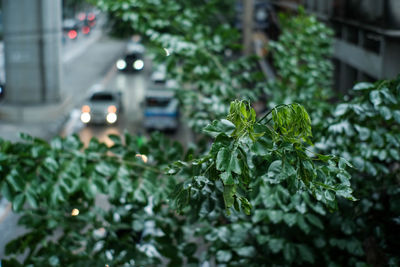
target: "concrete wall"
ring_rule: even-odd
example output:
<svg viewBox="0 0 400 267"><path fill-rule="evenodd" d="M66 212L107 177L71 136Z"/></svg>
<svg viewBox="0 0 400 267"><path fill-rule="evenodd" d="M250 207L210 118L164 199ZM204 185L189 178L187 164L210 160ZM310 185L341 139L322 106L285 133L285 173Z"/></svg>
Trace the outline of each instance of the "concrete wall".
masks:
<svg viewBox="0 0 400 267"><path fill-rule="evenodd" d="M61 4L60 0L3 0L3 12L5 55L6 79L7 92L5 98L6 104L23 105L36 105L46 103L54 103L60 101L60 90L61 68L60 60L61 38Z"/></svg>

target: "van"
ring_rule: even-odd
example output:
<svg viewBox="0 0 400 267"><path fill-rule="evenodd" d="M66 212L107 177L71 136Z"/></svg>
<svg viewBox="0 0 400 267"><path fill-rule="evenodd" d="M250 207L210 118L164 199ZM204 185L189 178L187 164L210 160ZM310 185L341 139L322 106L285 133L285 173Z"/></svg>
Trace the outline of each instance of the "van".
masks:
<svg viewBox="0 0 400 267"><path fill-rule="evenodd" d="M179 114L178 101L175 97L174 91L163 88L161 89L151 89L147 91L145 95L144 106L144 129L149 130L171 131L173 132L177 130L179 125Z"/></svg>

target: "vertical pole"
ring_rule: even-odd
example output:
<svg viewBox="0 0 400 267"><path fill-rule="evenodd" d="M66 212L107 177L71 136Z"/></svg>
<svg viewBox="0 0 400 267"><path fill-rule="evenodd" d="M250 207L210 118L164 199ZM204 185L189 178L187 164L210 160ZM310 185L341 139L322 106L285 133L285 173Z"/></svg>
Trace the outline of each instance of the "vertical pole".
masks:
<svg viewBox="0 0 400 267"><path fill-rule="evenodd" d="M243 9L244 7L243 14L243 43L244 49L243 51L245 55L249 55L252 53L253 49L252 45L253 25L254 0L242 0L243 2Z"/></svg>
<svg viewBox="0 0 400 267"><path fill-rule="evenodd" d="M60 90L61 68L60 54L61 48L61 0L2 0L4 27L5 61L6 75L6 84L7 92L5 96L5 103L12 105L20 105L27 106L56 103L60 100Z"/></svg>

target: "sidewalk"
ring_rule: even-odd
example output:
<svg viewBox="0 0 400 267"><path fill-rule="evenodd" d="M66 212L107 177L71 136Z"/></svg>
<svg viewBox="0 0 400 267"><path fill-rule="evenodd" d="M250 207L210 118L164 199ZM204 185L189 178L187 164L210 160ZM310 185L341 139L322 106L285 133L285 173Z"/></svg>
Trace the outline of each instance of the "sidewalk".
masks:
<svg viewBox="0 0 400 267"><path fill-rule="evenodd" d="M59 133L63 125L67 118L64 118L57 121L52 122L32 123L23 122L25 123L19 123L0 121L0 138L14 142L19 141L19 133L25 133L48 141Z"/></svg>

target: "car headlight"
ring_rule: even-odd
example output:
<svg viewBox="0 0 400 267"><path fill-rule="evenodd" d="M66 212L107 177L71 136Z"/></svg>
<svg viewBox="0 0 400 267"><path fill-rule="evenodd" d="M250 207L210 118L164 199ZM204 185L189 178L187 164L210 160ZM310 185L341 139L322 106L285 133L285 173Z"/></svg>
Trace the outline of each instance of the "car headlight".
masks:
<svg viewBox="0 0 400 267"><path fill-rule="evenodd" d="M83 112L80 117L80 118L83 123L87 123L90 122L91 118L91 116L89 112Z"/></svg>
<svg viewBox="0 0 400 267"><path fill-rule="evenodd" d="M119 59L116 64L116 67L120 70L122 70L126 68L127 64L126 64L125 60L121 59Z"/></svg>
<svg viewBox="0 0 400 267"><path fill-rule="evenodd" d="M134 69L139 70L143 69L144 65L144 64L143 60L139 59L135 61L134 61L133 65Z"/></svg>
<svg viewBox="0 0 400 267"><path fill-rule="evenodd" d="M111 124L115 123L117 121L117 117L116 113L108 113L106 117L107 122Z"/></svg>

